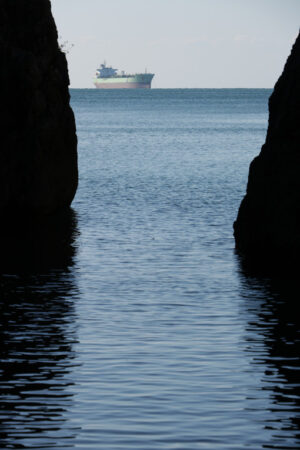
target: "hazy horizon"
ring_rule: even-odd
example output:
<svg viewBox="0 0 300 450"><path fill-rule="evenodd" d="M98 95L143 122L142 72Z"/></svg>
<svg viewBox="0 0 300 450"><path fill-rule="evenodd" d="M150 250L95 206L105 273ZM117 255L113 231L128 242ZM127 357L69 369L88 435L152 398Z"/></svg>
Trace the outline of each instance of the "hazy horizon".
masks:
<svg viewBox="0 0 300 450"><path fill-rule="evenodd" d="M151 89L154 90L175 90L173 89L180 90L193 90L197 89L202 90L271 90L275 87L274 86L270 87L257 87L259 88L253 87L221 87L217 88L213 87L205 88L207 87L192 87L188 88L184 87L153 87L152 85ZM94 90L95 88L94 86L82 87L75 87L70 86L70 89L79 90L90 90L88 89ZM129 92L128 90L125 91Z"/></svg>
<svg viewBox="0 0 300 450"><path fill-rule="evenodd" d="M69 46L74 45L68 55L71 88L93 88L93 79L96 69L103 60L114 67L127 72L144 72L145 68L154 73L152 88L267 88L272 88L282 71L286 60L299 30L300 0L213 0L155 0L151 2L139 0L115 0L109 3L93 0L52 0L52 10L62 42L68 41Z"/></svg>

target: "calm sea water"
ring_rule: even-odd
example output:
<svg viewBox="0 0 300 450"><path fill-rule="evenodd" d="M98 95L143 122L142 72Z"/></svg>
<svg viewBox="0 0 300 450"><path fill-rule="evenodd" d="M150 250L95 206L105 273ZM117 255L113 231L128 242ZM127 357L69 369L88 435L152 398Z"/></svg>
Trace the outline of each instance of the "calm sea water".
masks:
<svg viewBox="0 0 300 450"><path fill-rule="evenodd" d="M266 134L268 90L164 90L118 91L72 90L72 105L76 114L79 142L80 185L71 214L56 223L39 225L26 236L9 242L5 258L1 257L0 433L0 449L58 449L169 450L296 449L300 448L299 320L295 308L297 288L292 282L271 280L248 273L235 254L232 227L246 185L249 163L259 151Z"/></svg>

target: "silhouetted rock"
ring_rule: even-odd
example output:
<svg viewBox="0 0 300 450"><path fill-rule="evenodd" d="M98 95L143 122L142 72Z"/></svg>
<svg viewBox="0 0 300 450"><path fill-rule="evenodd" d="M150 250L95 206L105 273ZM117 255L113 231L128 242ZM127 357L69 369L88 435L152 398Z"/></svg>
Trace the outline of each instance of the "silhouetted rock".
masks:
<svg viewBox="0 0 300 450"><path fill-rule="evenodd" d="M77 141L74 116L69 104L69 82L66 58L58 46L56 26L51 13L51 5L49 0L0 0L0 111L1 115L0 128L0 210L3 218L13 212L25 211L37 214L47 214L70 205L76 192L78 180L77 161Z"/></svg>
<svg viewBox="0 0 300 450"><path fill-rule="evenodd" d="M270 269L281 269L286 267L299 266L298 260L300 249L300 34L299 34L281 76L277 82L269 101L269 123L266 141L262 148L260 154L252 162L250 166L247 192L241 204L236 222L234 224L234 232L237 249L244 255L255 261L259 265L264 265Z"/></svg>

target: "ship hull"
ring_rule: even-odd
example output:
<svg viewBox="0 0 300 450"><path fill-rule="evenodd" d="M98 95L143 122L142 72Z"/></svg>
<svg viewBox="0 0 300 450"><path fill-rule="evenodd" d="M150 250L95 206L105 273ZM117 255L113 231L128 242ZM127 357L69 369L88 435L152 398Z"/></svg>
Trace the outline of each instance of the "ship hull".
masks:
<svg viewBox="0 0 300 450"><path fill-rule="evenodd" d="M97 89L150 89L152 80L155 74L137 74L132 76L120 76L104 78L103 77L94 79L94 84Z"/></svg>
<svg viewBox="0 0 300 450"><path fill-rule="evenodd" d="M95 87L98 89L149 89L151 88L151 84L147 83L103 83L95 82Z"/></svg>

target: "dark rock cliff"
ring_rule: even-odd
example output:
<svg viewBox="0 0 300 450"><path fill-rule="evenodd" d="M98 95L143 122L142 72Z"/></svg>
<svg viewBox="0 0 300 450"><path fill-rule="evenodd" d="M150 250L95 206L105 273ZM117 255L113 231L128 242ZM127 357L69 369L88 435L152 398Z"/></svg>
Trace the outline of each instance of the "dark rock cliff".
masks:
<svg viewBox="0 0 300 450"><path fill-rule="evenodd" d="M57 41L57 31L51 12L50 0L0 0L0 111L1 115L0 126L0 208L2 219L11 213L23 211L39 214L47 214L69 206L76 192L78 180L77 161L77 141L74 116L69 104L69 95L68 88L69 82L66 58L59 48Z"/></svg>
<svg viewBox="0 0 300 450"><path fill-rule="evenodd" d="M266 141L262 148L260 153L251 163L249 173L247 192L240 206L237 219L234 225L234 234L237 248L241 254L251 258L259 264L265 264L270 268L299 267L300 245L300 33L284 68L283 72L276 84L273 92L269 100L269 122Z"/></svg>

